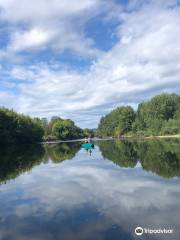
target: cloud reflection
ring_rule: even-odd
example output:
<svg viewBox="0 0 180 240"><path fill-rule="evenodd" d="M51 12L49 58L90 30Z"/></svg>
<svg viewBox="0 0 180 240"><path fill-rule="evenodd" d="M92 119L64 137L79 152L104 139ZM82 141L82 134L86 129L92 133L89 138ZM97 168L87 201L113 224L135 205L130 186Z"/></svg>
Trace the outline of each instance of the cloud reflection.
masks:
<svg viewBox="0 0 180 240"><path fill-rule="evenodd" d="M0 210L1 214L0 223L0 239L18 240L41 239L47 240L56 239L114 239L134 239L134 228L138 225L145 227L173 227L176 232L171 239L177 239L180 234L179 215L180 208L179 199L180 195L179 180L175 178L170 179L165 179L144 171L142 168L122 168L105 159L104 161L97 146L91 157L86 155L82 149L72 160L56 164L49 162L46 164L42 164L34 168L31 173L22 175L13 182L1 186L0 199ZM153 235L154 239L168 239L169 236L160 235Z"/></svg>

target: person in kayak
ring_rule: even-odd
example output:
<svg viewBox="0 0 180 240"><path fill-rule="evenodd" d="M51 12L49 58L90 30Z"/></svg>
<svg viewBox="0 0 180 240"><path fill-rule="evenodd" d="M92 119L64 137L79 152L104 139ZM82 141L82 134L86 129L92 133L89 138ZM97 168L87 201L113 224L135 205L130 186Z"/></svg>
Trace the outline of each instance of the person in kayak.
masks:
<svg viewBox="0 0 180 240"><path fill-rule="evenodd" d="M90 135L88 138L88 143L91 143L92 142L91 137Z"/></svg>
<svg viewBox="0 0 180 240"><path fill-rule="evenodd" d="M89 138L85 138L85 141L84 139L85 143L92 143L91 136L87 137Z"/></svg>
<svg viewBox="0 0 180 240"><path fill-rule="evenodd" d="M87 154L87 155L91 156L92 152L92 150L90 149L85 149Z"/></svg>

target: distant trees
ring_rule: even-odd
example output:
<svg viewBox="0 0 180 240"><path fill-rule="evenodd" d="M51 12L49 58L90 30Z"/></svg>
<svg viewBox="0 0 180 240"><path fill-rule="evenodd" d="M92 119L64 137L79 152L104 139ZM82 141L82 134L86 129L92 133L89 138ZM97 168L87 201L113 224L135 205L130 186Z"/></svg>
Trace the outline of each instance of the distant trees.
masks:
<svg viewBox="0 0 180 240"><path fill-rule="evenodd" d="M44 140L69 140L79 138L85 137L82 129L75 125L75 124L72 120L68 119L63 119L59 117L55 116L57 117L52 117L51 120L44 125L45 127L45 133Z"/></svg>
<svg viewBox="0 0 180 240"><path fill-rule="evenodd" d="M179 116L180 108L180 96L175 94L163 94L156 96L149 101L144 103L140 104L137 111L135 123L134 121L133 126L133 131L136 132L141 131L149 135L166 134L175 134L179 132L180 132L180 114Z"/></svg>
<svg viewBox="0 0 180 240"><path fill-rule="evenodd" d="M88 136L93 137L94 137L96 132L96 129L91 129L85 128L84 130L83 128L83 133L84 137L90 137Z"/></svg>
<svg viewBox="0 0 180 240"><path fill-rule="evenodd" d="M67 140L81 138L90 136L93 137L94 135L102 137L111 136L119 137L128 134L149 135L180 134L180 96L176 94L162 94L152 98L150 101L144 102L139 104L137 111L134 111L132 107L126 106L119 107L109 113L101 118L97 131L93 129L82 129L75 125L73 121L69 119L63 119L57 116L52 117L50 121L45 118L40 119L31 117L16 113L15 111L4 108L0 108L0 143L11 144L18 143L31 143L40 142L42 139L47 140Z"/></svg>
<svg viewBox="0 0 180 240"><path fill-rule="evenodd" d="M178 119L170 119L163 124L161 131L162 134L176 134L180 133L180 118Z"/></svg>
<svg viewBox="0 0 180 240"><path fill-rule="evenodd" d="M83 133L82 129L76 126L72 120L68 119L57 119L54 123L52 127L52 135L56 137L56 138L61 140L72 139L79 138L83 137Z"/></svg>
<svg viewBox="0 0 180 240"><path fill-rule="evenodd" d="M37 118L31 118L31 117L16 113L15 111L4 108L0 108L0 143L6 144L15 143L32 143L41 141L44 133L44 131L41 120Z"/></svg>
<svg viewBox="0 0 180 240"><path fill-rule="evenodd" d="M128 132L131 131L132 127L132 123L134 122L135 118L135 113L132 107L128 106L126 107L119 107L108 114L104 117L101 118L100 123L98 126L97 134L101 136L119 136Z"/></svg>
<svg viewBox="0 0 180 240"><path fill-rule="evenodd" d="M100 136L120 136L129 133L150 135L167 134L175 134L180 133L180 96L176 94L162 94L157 96L156 96L149 101L148 102L140 103L136 113L130 106L124 107L120 107L114 110L105 116L101 118L98 128L97 133Z"/></svg>
<svg viewBox="0 0 180 240"><path fill-rule="evenodd" d="M79 127L75 125L75 124L72 120L68 119L63 119L57 116L53 116L49 122L48 121L48 120L43 118L42 120L44 124L43 123L45 130L44 128L45 133L44 140L68 140L80 138L89 137L89 136L94 137L95 133L95 129L87 129L89 128L82 129Z"/></svg>
<svg viewBox="0 0 180 240"><path fill-rule="evenodd" d="M75 125L73 121L69 119L63 119L57 116L52 117L50 121L46 118L38 119L40 118L34 118L20 114L19 114L13 110L11 110L4 108L0 108L0 144L21 144L41 142L43 140L69 140L78 138L82 138L92 133L92 131L88 129L84 130Z"/></svg>

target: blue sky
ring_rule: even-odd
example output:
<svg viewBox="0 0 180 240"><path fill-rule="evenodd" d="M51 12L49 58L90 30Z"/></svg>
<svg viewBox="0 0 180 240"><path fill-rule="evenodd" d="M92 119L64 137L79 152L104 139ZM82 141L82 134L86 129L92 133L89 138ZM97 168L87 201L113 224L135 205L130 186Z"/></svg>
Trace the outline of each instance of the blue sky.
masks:
<svg viewBox="0 0 180 240"><path fill-rule="evenodd" d="M19 112L33 116L45 117L60 116L66 118L72 118L80 127L96 127L101 116L120 105L130 105L136 108L139 102L144 101L161 92L173 92L180 93L180 9L178 0L137 0L126 1L116 0L73 0L69 1L63 0L59 1L55 0L0 0L0 106L13 108Z"/></svg>

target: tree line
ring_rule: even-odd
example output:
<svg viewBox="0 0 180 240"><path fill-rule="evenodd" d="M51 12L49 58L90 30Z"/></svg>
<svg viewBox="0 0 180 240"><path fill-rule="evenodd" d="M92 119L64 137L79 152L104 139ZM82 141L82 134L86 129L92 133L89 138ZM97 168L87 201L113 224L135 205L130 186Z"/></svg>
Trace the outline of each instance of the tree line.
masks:
<svg viewBox="0 0 180 240"><path fill-rule="evenodd" d="M64 119L55 116L49 121L45 118L39 119L41 118L33 118L29 116L26 116L22 114L19 114L13 110L5 108L0 108L0 144L27 144L35 143L43 141L52 140L66 140L82 138L94 135L94 131L89 129L82 129L76 125L72 120L68 119Z"/></svg>
<svg viewBox="0 0 180 240"><path fill-rule="evenodd" d="M94 136L94 130L89 129L87 128L83 129L75 125L75 123L70 119L63 119L57 116L53 116L49 122L47 118L43 118L42 120L42 124L44 129L44 140L68 140L79 139L90 136Z"/></svg>
<svg viewBox="0 0 180 240"><path fill-rule="evenodd" d="M154 97L149 101L145 102L139 104L136 112L131 106L125 106L119 107L115 109L105 116L102 117L98 126L97 132L97 136L104 137L112 136L117 137L124 135L134 135L132 134L149 136L150 135L157 135L180 134L180 95L174 94L169 94L163 93L165 94L158 95Z"/></svg>
<svg viewBox="0 0 180 240"><path fill-rule="evenodd" d="M14 110L10 110L5 108L0 108L0 143L3 144L12 144L29 143L40 142L44 134L44 130L42 126L41 120L38 118L31 118L31 117L16 113Z"/></svg>
<svg viewBox="0 0 180 240"><path fill-rule="evenodd" d="M16 111L5 108L0 108L0 144L9 144L34 143L49 140L66 140L82 138L95 135L99 137L108 137L110 136L119 137L123 135L141 135L145 136L154 135L180 134L180 96L176 94L163 94L153 97L150 101L144 102L139 104L137 111L136 111L130 106L123 106L115 109L105 116L101 118L97 130L91 129L82 129L76 125L71 119L63 119L57 116L52 117L49 121L45 118L39 119L14 112Z"/></svg>

